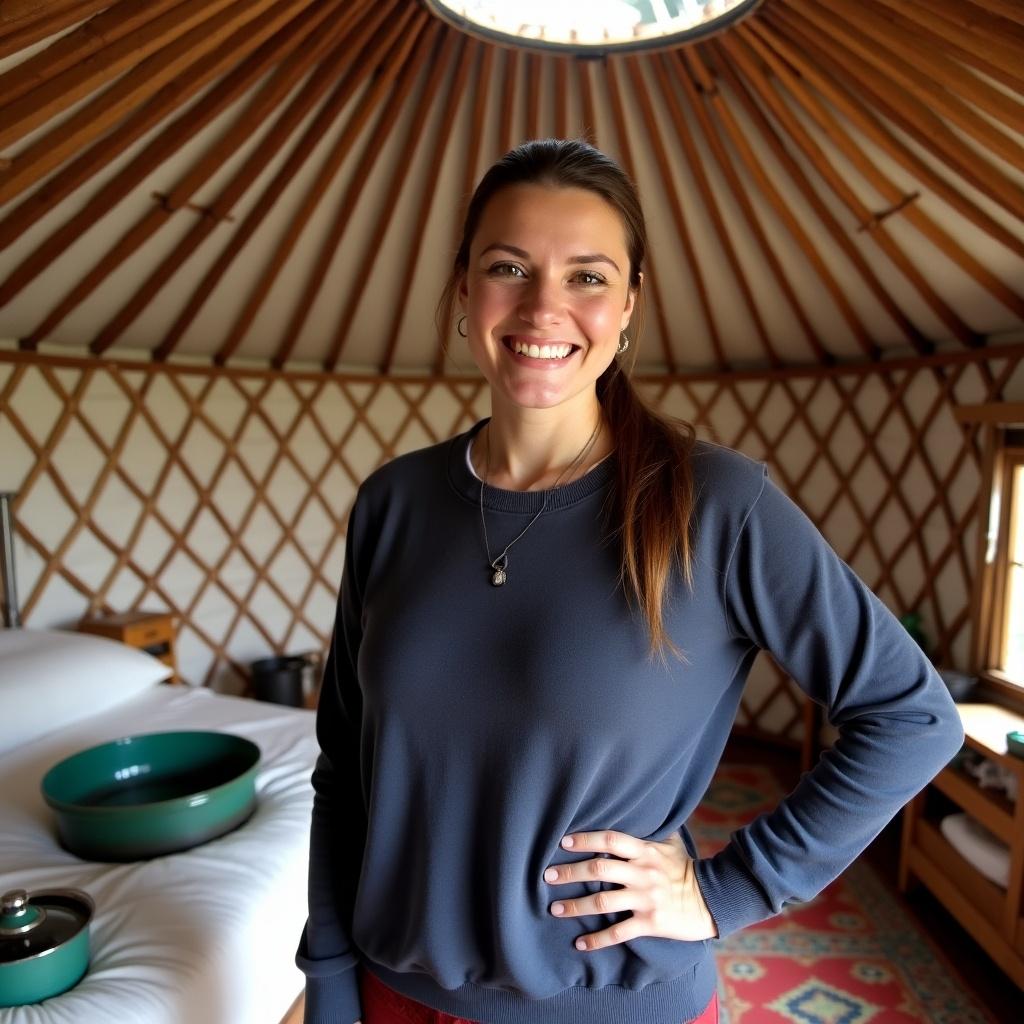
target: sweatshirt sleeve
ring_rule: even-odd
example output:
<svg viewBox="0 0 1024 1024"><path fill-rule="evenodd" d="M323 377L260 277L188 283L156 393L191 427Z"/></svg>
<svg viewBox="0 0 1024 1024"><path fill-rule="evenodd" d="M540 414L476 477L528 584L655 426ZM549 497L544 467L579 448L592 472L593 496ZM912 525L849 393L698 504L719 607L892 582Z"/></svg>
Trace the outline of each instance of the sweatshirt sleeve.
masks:
<svg viewBox="0 0 1024 1024"><path fill-rule="evenodd" d="M362 634L360 593L357 581L357 496L347 528L345 557L334 628L326 661L316 717L316 729L320 751L311 779L314 792L310 844L308 884L308 916L297 950L296 963L306 976L305 1024L354 1024L361 1016L356 953L351 940L351 924L366 835L366 813L360 774L360 733L363 702L357 676L357 656Z"/></svg>
<svg viewBox="0 0 1024 1024"><path fill-rule="evenodd" d="M896 617L840 558L801 509L774 484L763 464L761 488L739 531L723 576L723 604L733 635L769 652L809 697L825 707L839 738L777 807L734 833L725 849L695 864L699 885L721 937L780 912L786 903L809 901L842 872L912 796L922 789L957 752L964 738L959 715L939 674Z"/></svg>

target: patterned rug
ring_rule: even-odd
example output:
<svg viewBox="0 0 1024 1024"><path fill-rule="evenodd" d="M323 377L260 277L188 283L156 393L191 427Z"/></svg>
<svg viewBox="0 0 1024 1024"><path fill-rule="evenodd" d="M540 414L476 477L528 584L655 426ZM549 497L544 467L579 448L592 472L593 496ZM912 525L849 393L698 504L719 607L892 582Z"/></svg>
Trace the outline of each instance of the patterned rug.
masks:
<svg viewBox="0 0 1024 1024"><path fill-rule="evenodd" d="M718 944L721 1024L921 1024L998 1024L962 983L952 965L920 929L869 865L858 861L811 902L791 907L776 917L729 936ZM724 846L733 830L775 805L784 792L770 769L754 765L722 765L690 825L702 857Z"/></svg>

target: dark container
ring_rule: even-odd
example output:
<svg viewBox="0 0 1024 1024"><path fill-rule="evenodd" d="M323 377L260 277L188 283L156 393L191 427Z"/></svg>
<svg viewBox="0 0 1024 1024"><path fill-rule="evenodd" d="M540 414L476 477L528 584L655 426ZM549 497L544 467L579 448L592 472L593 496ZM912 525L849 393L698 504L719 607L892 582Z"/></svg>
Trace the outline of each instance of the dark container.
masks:
<svg viewBox="0 0 1024 1024"><path fill-rule="evenodd" d="M259 700L295 707L302 707L304 703L303 680L305 670L309 664L308 659L302 656L277 656L256 661L251 664L251 684L253 696Z"/></svg>

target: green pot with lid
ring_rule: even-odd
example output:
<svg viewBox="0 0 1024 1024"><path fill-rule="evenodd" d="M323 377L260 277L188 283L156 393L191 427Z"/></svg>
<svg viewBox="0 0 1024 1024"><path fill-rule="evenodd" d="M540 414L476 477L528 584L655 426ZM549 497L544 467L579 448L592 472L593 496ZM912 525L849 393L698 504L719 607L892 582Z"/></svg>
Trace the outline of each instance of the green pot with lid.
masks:
<svg viewBox="0 0 1024 1024"><path fill-rule="evenodd" d="M12 1007L38 1002L72 988L86 973L89 963L89 925L94 913L94 902L86 892L76 889L38 890L30 894L21 888L5 892L0 900L0 1007Z"/></svg>

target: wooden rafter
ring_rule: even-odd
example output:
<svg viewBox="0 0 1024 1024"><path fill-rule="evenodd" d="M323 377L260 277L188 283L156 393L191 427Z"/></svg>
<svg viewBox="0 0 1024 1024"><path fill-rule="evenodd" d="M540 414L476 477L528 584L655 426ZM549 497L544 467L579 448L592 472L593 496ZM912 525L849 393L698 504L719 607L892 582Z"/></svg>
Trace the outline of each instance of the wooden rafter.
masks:
<svg viewBox="0 0 1024 1024"><path fill-rule="evenodd" d="M802 82L804 78L811 79L815 71L775 33L768 33L761 24L738 25L739 34L771 68L779 81L784 83L790 94L814 119L830 139L870 183L878 181L878 187L895 202L902 196L876 169L853 142L839 123ZM884 224L877 224L870 234L917 288L936 314L963 344L975 346L981 343L980 337L971 330L931 286L913 263L892 243ZM840 175L829 172L828 179L862 224L868 221L872 214ZM798 61L799 78L790 71L783 60ZM807 137L802 128L790 127L793 137ZM822 153L821 169L830 165ZM796 125L793 118L788 124Z"/></svg>
<svg viewBox="0 0 1024 1024"><path fill-rule="evenodd" d="M723 59L717 62L718 71L729 83L780 163L787 171L806 201L825 227L836 246L858 271L865 283L901 330L908 341L920 352L929 351L927 342L889 293L878 276L821 197L800 165L794 158L760 106L754 102L752 92L775 114L785 119L790 113L771 87L757 63L746 48L737 38L714 40L715 52L724 51ZM817 169L825 158L814 159L809 145L808 153ZM743 78L732 69L736 65L745 73ZM870 358L877 358L879 352L872 350L867 353Z"/></svg>
<svg viewBox="0 0 1024 1024"><path fill-rule="evenodd" d="M993 166L982 160L929 108L904 92L887 88L871 76L858 75L856 58L833 41L818 34L807 35L796 19L768 19L773 29L815 58L819 68L828 67L830 76L846 85L843 109L865 133L919 180L965 216L1013 251L1020 251L1021 243L1007 230L972 203L887 131L877 118L870 116L867 105L855 101L856 94L865 97L871 105L964 179L1020 219L1024 220L1024 191Z"/></svg>
<svg viewBox="0 0 1024 1024"><path fill-rule="evenodd" d="M905 219L997 300L1018 316L1024 317L1024 298L992 272L914 203L906 207L906 197L900 189L856 148L858 164L870 182L894 208L901 209L905 206ZM825 73L817 73L818 84L827 95L858 124L870 125L872 138L885 137L889 133L869 114L861 111ZM848 132L842 132L846 141L845 150L848 154L855 148ZM803 66L809 66L809 60L803 57ZM837 123L830 115L833 125Z"/></svg>
<svg viewBox="0 0 1024 1024"><path fill-rule="evenodd" d="M504 67L504 80L502 90L502 102L498 136L500 152L504 153L512 147L514 135L513 121L517 83L517 74L520 56L519 51L513 48L506 48L504 52L505 56Z"/></svg>
<svg viewBox="0 0 1024 1024"><path fill-rule="evenodd" d="M979 31L978 23L969 14L966 5L950 0L882 0L885 9L875 8L878 15L892 21L910 34L915 35L930 46L939 47L965 64L975 68L1019 94L1024 92L1024 75L1021 71L1021 45L1024 41L1024 32L1020 32L1016 46L995 31Z"/></svg>
<svg viewBox="0 0 1024 1024"><path fill-rule="evenodd" d="M380 368L383 374L391 373L401 323L408 310L407 297L411 294L416 264L419 256L436 189L433 182L426 178L423 183L416 215L406 243L408 251L402 276L403 284L397 293L406 299L396 303L391 326L387 333ZM440 118L430 157L425 166L437 169L441 166L457 114L459 103L463 99L471 63L480 44L471 45L463 39L460 53L448 86L448 92ZM354 303L352 315L342 317L337 347L340 358L354 315ZM373 253L369 258L368 266L372 268ZM396 201L387 201L387 205L394 207ZM455 32L449 32L449 37L455 37ZM451 61L445 61L446 71ZM374 237L382 238L382 231Z"/></svg>
<svg viewBox="0 0 1024 1024"><path fill-rule="evenodd" d="M395 163L386 195L380 206L378 217L361 258L357 262L365 281L369 279L380 253L381 243L388 230L409 169L414 160L425 123L439 91L443 77L455 66L439 123L433 155L434 159L427 167L439 166L468 73L471 53L465 34L446 28L442 34L438 56L432 60L427 81L420 92L401 156ZM335 368L341 359L360 302L366 298L367 288L352 289L340 316L328 357L329 368ZM413 251L417 249L426 221L433 184L428 180L408 245ZM396 315L400 318L404 308L399 301L396 305ZM389 365L394 352L386 352L384 365ZM294 335L288 334L285 341L294 341Z"/></svg>
<svg viewBox="0 0 1024 1024"><path fill-rule="evenodd" d="M312 73L295 97L228 182L206 208L210 214L197 219L188 233L179 241L92 340L89 348L97 355L108 349L224 219L268 163L286 143L303 118L327 90L333 77L333 68L321 66ZM169 214L188 207L190 196L243 145L251 133L250 125L258 123L333 46L348 58L352 55L359 36L344 34L362 8L350 6L343 10L329 5L326 10L340 15L308 48L296 52L278 70L247 110L183 177L164 198L163 209ZM208 286L208 274L199 287ZM261 208L264 215L270 207Z"/></svg>
<svg viewBox="0 0 1024 1024"><path fill-rule="evenodd" d="M623 166L627 173L636 181L636 168L628 132L628 122L624 112L622 99L615 68L616 60L606 60L604 64L605 78L616 135ZM663 305L655 263L652 256L648 254L644 285L658 320L659 334L663 356L668 372L675 372L676 362L671 347L672 332Z"/></svg>
<svg viewBox="0 0 1024 1024"><path fill-rule="evenodd" d="M807 341L819 361L828 364L832 358L817 335L750 201L746 187L741 180L710 116L708 106L718 89L701 65L696 65L691 58L688 49L673 53L668 65L675 73L676 81L681 84L711 152L725 181L776 281L802 328ZM773 365L781 362L773 345L768 351ZM696 85L691 75L696 78Z"/></svg>
<svg viewBox="0 0 1024 1024"><path fill-rule="evenodd" d="M1024 172L1024 149L1009 136L991 124L955 94L917 69L916 65L891 49L877 33L869 38L837 13L836 8L846 0L832 0L827 12L820 5L802 0L787 0L787 4L821 32L842 40L843 44L863 60L872 73L890 81L893 87L905 90L943 115L990 151ZM1020 115L1020 103L1012 106L996 101L985 105L990 112L1016 131L1024 130ZM857 5L858 18L869 13L870 5ZM982 94L975 88L971 96L976 103Z"/></svg>
<svg viewBox="0 0 1024 1024"><path fill-rule="evenodd" d="M17 266L0 286L0 306L4 305L171 155L253 85L280 60L287 59L335 8L328 4L314 11L307 10L285 25L283 12L269 12L260 30L243 44L230 40L184 73L184 81L178 80L101 141L52 178L0 222L0 249L8 246L66 195L75 190L175 107L182 104L234 62L245 57L222 81L164 130L90 198L78 211L49 235Z"/></svg>
<svg viewBox="0 0 1024 1024"><path fill-rule="evenodd" d="M370 77L369 84L333 146L280 241L215 356L215 361L221 365L233 353L249 328L301 234L326 193L345 157L397 78L398 85L375 128L378 134L385 133L398 114L393 98L399 91L408 89L408 84L418 70L429 46L417 46L424 34L433 37L439 23L425 17L425 12L410 9L386 27L383 39L390 51L380 62L380 72ZM297 335L322 284L352 210L368 178L368 172L379 155L381 147L368 147L344 196L325 239L321 244L317 260L298 301L284 336ZM356 70L367 75L374 64L367 62ZM413 62L407 61L410 53L417 54Z"/></svg>
<svg viewBox="0 0 1024 1024"><path fill-rule="evenodd" d="M568 109L568 76L569 58L558 57L553 60L555 79L552 98L554 107L554 129L556 137L563 138L567 137L569 120Z"/></svg>
<svg viewBox="0 0 1024 1024"><path fill-rule="evenodd" d="M287 158L226 244L154 351L154 359L166 360L177 346L186 331L236 258L252 237L341 111L352 94L370 72L365 68L361 73L350 58L358 52L373 58L379 51L364 48L389 11L385 4L375 4L357 12L365 15L350 35L345 36L338 42L338 32L333 32L324 39L327 47L334 46L304 89L293 111L311 108L335 75L335 68L350 66L350 72L341 79ZM317 62L325 51L318 46L305 58L305 62Z"/></svg>
<svg viewBox="0 0 1024 1024"><path fill-rule="evenodd" d="M451 237L451 253L455 254L461 241L463 225L476 178L476 170L481 153L485 119L491 84L495 47L478 45L479 59L474 85L470 91L473 98L470 130L462 180L455 207L456 215L453 219ZM419 244L409 247L400 295L410 294L419 254ZM401 324L401 314L396 313L387 337L386 348L388 359L385 364L389 366L398 341L398 334ZM443 374L446 357L443 340L439 338L433 361L433 371L439 376ZM417 227L420 239L425 229L426 219L429 215L429 204L424 200L423 220Z"/></svg>
<svg viewBox="0 0 1024 1024"><path fill-rule="evenodd" d="M0 5L0 59L27 48L89 18L98 11L115 5L109 0L70 0L70 2L46 5L36 16L14 19L9 17L10 4Z"/></svg>
<svg viewBox="0 0 1024 1024"><path fill-rule="evenodd" d="M722 345L722 340L711 303L702 267L702 262L698 257L673 178L669 158L657 127L653 108L642 75L640 61L627 58L623 63L629 76L633 91L640 106L649 141L654 152L665 190L665 195L686 260L685 273L692 276L700 307L720 367L725 368L727 362Z"/></svg>
<svg viewBox="0 0 1024 1024"><path fill-rule="evenodd" d="M541 57L537 54L531 52L526 55L526 95L525 118L525 138L530 139L537 138L540 133L540 107L541 81L544 65Z"/></svg>
<svg viewBox="0 0 1024 1024"><path fill-rule="evenodd" d="M749 175L754 179L762 195L769 201L779 219L799 245L809 263L825 286L864 353L869 356L876 355L877 349L866 327L825 262L814 243L769 176L762 161L754 152L744 131L737 121L719 86L713 80L697 48L691 48L686 51L691 66L699 71L701 84L712 87L705 91Z"/></svg>
<svg viewBox="0 0 1024 1024"><path fill-rule="evenodd" d="M58 125L27 145L0 174L0 204L23 192L32 182L102 135L139 104L147 100L199 58L214 49L239 29L256 20L262 12L272 6L273 0L241 0L181 35L134 66L106 89L64 118ZM33 99L37 92L61 90L63 76L59 76L17 102L23 104ZM27 125L41 122L23 119L16 124L21 136ZM88 94L78 90L76 98L85 99ZM157 21L143 28L153 32ZM130 35L116 45L121 46L131 40ZM294 5L301 9L306 3L300 2Z"/></svg>
<svg viewBox="0 0 1024 1024"><path fill-rule="evenodd" d="M102 63L94 55L168 11L179 0L124 0L114 9L108 9L93 17L73 31L64 35L28 59L0 74L0 95L3 99L0 109L0 116L4 116L14 102L60 74L82 63ZM97 68L93 73L97 75L104 68Z"/></svg>
<svg viewBox="0 0 1024 1024"><path fill-rule="evenodd" d="M272 0L254 0L255 11L247 18L240 0L190 0L148 22L145 18L136 29L78 63L66 68L62 73L41 81L27 92L17 92L18 99L6 100L0 106L0 148L9 146L72 105L86 98L107 82L128 70L134 88L143 76L129 71L145 65L146 59L159 53L184 37L187 41L186 52L199 42L202 32L218 32L225 20L232 27L258 14ZM129 97L127 102L122 98L122 109L128 109L132 103ZM191 34L197 27L203 29L199 36ZM35 63L34 59L29 60L30 73ZM159 0L161 7L166 8L166 0ZM133 0L131 6L137 8L138 0ZM96 20L104 20L105 15L98 15ZM134 96L135 89L131 89L128 97ZM227 12L227 19L219 17Z"/></svg>
<svg viewBox="0 0 1024 1024"><path fill-rule="evenodd" d="M281 68L257 94L226 134L184 176L167 194L167 201L151 209L120 237L115 244L70 291L32 332L22 340L22 346L34 346L48 334L108 276L151 236L166 224L173 211L189 200L191 196L223 163L233 152L251 137L252 125L261 123L301 72L307 56L299 51Z"/></svg>

